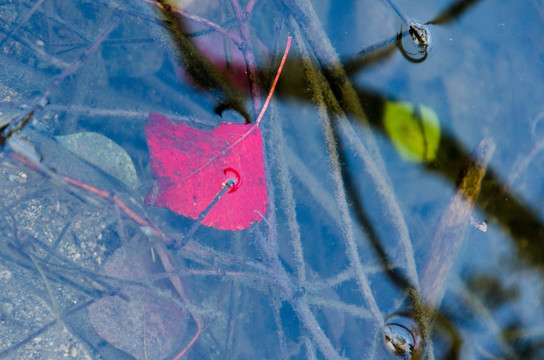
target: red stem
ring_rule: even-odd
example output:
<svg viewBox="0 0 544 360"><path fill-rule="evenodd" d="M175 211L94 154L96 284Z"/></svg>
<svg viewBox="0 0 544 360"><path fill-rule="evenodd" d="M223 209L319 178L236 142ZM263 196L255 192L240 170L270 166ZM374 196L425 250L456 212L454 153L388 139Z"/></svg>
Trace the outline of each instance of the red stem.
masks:
<svg viewBox="0 0 544 360"><path fill-rule="evenodd" d="M291 37L288 37L287 44L282 59L270 90L264 105L255 123L258 126L268 106L281 73L284 65L291 45L292 39Z"/></svg>

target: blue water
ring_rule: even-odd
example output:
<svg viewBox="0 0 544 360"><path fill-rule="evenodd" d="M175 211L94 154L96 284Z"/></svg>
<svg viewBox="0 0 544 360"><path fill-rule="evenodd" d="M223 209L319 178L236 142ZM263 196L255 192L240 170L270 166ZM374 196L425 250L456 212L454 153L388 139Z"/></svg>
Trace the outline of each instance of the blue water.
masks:
<svg viewBox="0 0 544 360"><path fill-rule="evenodd" d="M437 317L425 343L424 358L543 358L544 319L542 305L544 249L543 176L544 80L544 7L536 1L477 0L443 23L436 23L437 16L455 3L397 0L392 3L404 17L426 24L432 40L423 62L410 62L395 45L395 36L409 27L385 0L336 2L312 2L323 38L311 39L310 60L314 70L330 69L329 42L346 70L348 83L330 82L345 111L345 118L329 107L330 122L323 118L303 65L304 53L297 36L315 37L318 32L301 33L287 10L299 2L285 1L287 9L270 2L255 2L249 26L261 105L269 89L288 36L293 36L293 45L271 105L260 126L263 136L269 204L266 218L245 231L233 232L201 227L196 231L192 250L166 250L177 268L182 269L187 298L182 301L168 280L156 281L166 264L143 271L149 275L138 284L187 306L187 333L176 343L165 332L157 336L171 347L171 359L192 339L201 321L204 329L185 357L214 359L297 358L403 359L386 351L383 342L383 320L399 312L420 321L405 284L417 288L415 299L428 298L422 278L438 230L472 152L484 138L496 144L479 197L471 214L474 223L486 222L486 233L465 220L456 253L438 253L453 264L442 281L445 293L438 303L428 304ZM213 84L213 74L204 72L204 80L190 76L197 54L180 47L160 11L144 1L121 1L109 7L100 1L63 3L45 0L32 11L33 3L6 4L0 9L2 52L1 120L36 110L28 125L15 135L26 142L7 141L3 154L15 153L36 159L52 172L32 170L14 159L1 163L8 205L0 214L18 226L3 226L2 257L8 260L26 232L48 246L61 257L68 257L83 269L116 277L102 266L116 250L145 239L164 242L112 200L114 194L165 236L179 241L196 222L163 208L147 206L144 200L154 186L144 128L149 112L157 112L204 130L224 123L256 118L246 84L246 64L236 44L201 24L183 19L189 41L195 43L221 73L225 65L239 75L232 91ZM117 294L96 292L98 284L76 286L68 280L77 277L66 263L53 267L45 254L23 246L41 266L24 257L1 264L15 276L8 285L23 294L35 291L46 304L23 319L25 305L8 294L2 302L2 320L10 327L0 353L10 358L46 358L57 355L66 340L58 329L65 326L79 352L103 359L143 358L143 348L157 346L151 339L161 326L134 322L126 332L151 335L143 347L143 338L115 337L90 325L84 308L76 319L64 314L63 324L43 330L50 348L26 340L21 323L35 331L44 326L43 314L65 313L75 304ZM440 145L435 158L415 162L404 159L385 129L384 108L400 102L427 107L436 113L440 126ZM100 133L126 150L138 175L138 187L131 189L103 169L107 157L94 150L96 163L86 161L54 142L56 135L76 134L84 130ZM230 1L189 4L185 10L220 25L236 37L241 37ZM58 182L57 173L107 190L106 197ZM350 100L339 94L341 87L354 89L365 116L347 110ZM46 268L45 277L54 283L53 302L38 268ZM57 210L41 213L41 223L27 210L34 207ZM94 48L90 46L111 26L113 30ZM390 39L364 58L359 53ZM101 245L94 253L80 243ZM68 222L71 236L59 235ZM326 131L334 131L335 141L327 140ZM24 170L29 180L15 182ZM317 324L303 316L306 308ZM401 41L409 51L409 35ZM123 282L109 285L122 290Z"/></svg>

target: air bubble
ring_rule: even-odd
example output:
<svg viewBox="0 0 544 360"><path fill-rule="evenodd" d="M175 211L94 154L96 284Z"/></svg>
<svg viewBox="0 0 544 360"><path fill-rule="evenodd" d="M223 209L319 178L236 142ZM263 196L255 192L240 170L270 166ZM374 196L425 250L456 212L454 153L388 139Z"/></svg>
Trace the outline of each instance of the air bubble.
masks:
<svg viewBox="0 0 544 360"><path fill-rule="evenodd" d="M392 315L386 319L383 332L384 346L395 359L401 359L405 360L418 359L421 352L422 341L419 333L417 325L413 319L404 315Z"/></svg>
<svg viewBox="0 0 544 360"><path fill-rule="evenodd" d="M408 35L404 36L400 39L400 48L401 52L406 59L412 62L417 63L424 61L427 57L432 43L432 36L429 27L412 19L409 23Z"/></svg>
<svg viewBox="0 0 544 360"><path fill-rule="evenodd" d="M409 26L410 24L409 32L411 37L415 44L423 50L427 52L427 48L431 46L432 40L431 32L427 26L420 23L414 20L411 20Z"/></svg>

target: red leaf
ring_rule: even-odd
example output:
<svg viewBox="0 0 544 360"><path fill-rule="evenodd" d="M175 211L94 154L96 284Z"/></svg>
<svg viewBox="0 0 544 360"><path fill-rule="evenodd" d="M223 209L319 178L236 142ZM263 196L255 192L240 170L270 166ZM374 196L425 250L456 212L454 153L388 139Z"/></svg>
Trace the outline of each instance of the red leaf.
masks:
<svg viewBox="0 0 544 360"><path fill-rule="evenodd" d="M223 230L239 230L247 228L254 222L259 222L266 211L267 203L263 158L261 132L257 126L249 124L224 123L212 130L197 129L182 123L174 123L166 117L157 113L150 113L145 129L146 137L150 153L152 173L158 184L158 192L149 195L148 200L155 196L154 205L164 207L184 216L195 219L204 211L222 189L227 179L239 176L237 183L214 206L201 222L204 225Z"/></svg>

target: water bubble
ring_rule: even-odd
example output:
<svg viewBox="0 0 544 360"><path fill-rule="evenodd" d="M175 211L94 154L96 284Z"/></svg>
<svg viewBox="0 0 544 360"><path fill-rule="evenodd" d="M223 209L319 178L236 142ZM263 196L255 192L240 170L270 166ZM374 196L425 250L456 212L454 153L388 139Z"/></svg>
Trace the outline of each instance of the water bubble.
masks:
<svg viewBox="0 0 544 360"><path fill-rule="evenodd" d="M428 55L432 41L432 36L429 27L414 20L410 20L408 32L409 36L403 36L400 40L400 48L401 52L406 59L412 62L417 63L424 61Z"/></svg>
<svg viewBox="0 0 544 360"><path fill-rule="evenodd" d="M414 20L411 20L409 26L410 24L409 32L412 39L418 47L421 47L425 52L430 45L431 47L432 39L431 32L427 26L420 23Z"/></svg>
<svg viewBox="0 0 544 360"><path fill-rule="evenodd" d="M299 299L300 298L306 294L306 289L304 287L300 287L295 291L294 296L295 299Z"/></svg>
<svg viewBox="0 0 544 360"><path fill-rule="evenodd" d="M417 325L413 319L404 315L395 314L387 318L384 327L384 345L388 352L396 358L405 360L418 359L420 353L422 342L419 333Z"/></svg>

